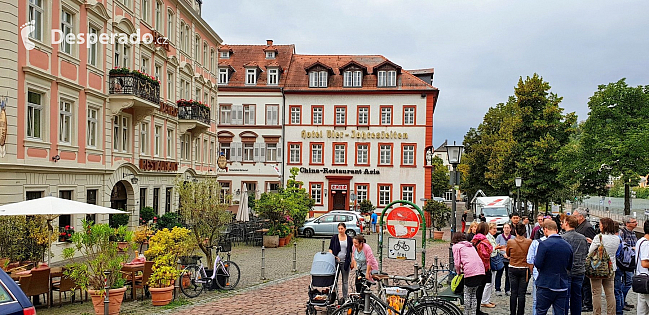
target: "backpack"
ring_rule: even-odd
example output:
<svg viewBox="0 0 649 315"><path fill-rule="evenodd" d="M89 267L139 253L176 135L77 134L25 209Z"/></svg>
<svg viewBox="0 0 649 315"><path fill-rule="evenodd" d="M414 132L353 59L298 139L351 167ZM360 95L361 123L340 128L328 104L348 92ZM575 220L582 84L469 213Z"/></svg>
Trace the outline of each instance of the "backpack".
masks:
<svg viewBox="0 0 649 315"><path fill-rule="evenodd" d="M633 272L636 268L635 252L632 247L628 245L625 241L621 239L621 244L620 244L616 253L616 263L617 267L626 272Z"/></svg>
<svg viewBox="0 0 649 315"><path fill-rule="evenodd" d="M596 279L600 279L609 278L613 273L612 263L608 254L603 244L601 233L599 236L600 243L596 250L588 254L585 264L585 273L587 277Z"/></svg>

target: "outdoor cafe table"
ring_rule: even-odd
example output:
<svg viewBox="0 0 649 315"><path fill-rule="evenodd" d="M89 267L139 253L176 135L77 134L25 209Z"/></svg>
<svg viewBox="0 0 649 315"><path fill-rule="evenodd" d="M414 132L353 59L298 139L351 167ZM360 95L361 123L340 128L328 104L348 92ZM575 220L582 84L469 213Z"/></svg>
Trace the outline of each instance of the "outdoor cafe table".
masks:
<svg viewBox="0 0 649 315"><path fill-rule="evenodd" d="M138 264L134 264L126 263L128 264L124 264L121 270L124 273L130 274L131 276L131 280L134 285L135 282L135 278L137 273L141 271L142 271L143 273L145 264L144 263ZM132 296L132 300L135 300L135 297L136 293L132 286L131 290Z"/></svg>

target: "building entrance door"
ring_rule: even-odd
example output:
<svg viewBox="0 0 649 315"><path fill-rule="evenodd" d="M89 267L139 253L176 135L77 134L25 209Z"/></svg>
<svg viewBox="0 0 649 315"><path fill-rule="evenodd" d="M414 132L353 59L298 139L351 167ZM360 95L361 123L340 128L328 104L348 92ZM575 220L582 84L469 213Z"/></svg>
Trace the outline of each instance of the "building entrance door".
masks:
<svg viewBox="0 0 649 315"><path fill-rule="evenodd" d="M333 209L331 210L341 210L345 209L346 194L342 193L345 191L339 190L332 190L333 198Z"/></svg>
<svg viewBox="0 0 649 315"><path fill-rule="evenodd" d="M329 179L328 187L329 189L329 211L336 210L349 210L349 192L350 180L346 178L336 178L332 179Z"/></svg>
<svg viewBox="0 0 649 315"><path fill-rule="evenodd" d="M116 183L112 190L111 195L111 209L126 210L126 206L128 197L126 187L121 181Z"/></svg>

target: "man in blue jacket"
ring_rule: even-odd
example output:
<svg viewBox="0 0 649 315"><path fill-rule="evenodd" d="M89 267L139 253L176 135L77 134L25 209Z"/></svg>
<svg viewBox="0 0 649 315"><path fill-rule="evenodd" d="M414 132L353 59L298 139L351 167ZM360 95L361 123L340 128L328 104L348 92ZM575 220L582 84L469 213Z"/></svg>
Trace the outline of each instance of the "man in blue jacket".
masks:
<svg viewBox="0 0 649 315"><path fill-rule="evenodd" d="M543 224L543 232L548 238L539 244L534 264L537 269L539 274L536 282L537 290L537 296L536 315L546 315L552 305L554 315L563 315L567 314L566 306L568 297L568 290L570 281L570 277L569 273L573 264L573 250L569 243L564 240L558 233L556 222L547 219Z"/></svg>

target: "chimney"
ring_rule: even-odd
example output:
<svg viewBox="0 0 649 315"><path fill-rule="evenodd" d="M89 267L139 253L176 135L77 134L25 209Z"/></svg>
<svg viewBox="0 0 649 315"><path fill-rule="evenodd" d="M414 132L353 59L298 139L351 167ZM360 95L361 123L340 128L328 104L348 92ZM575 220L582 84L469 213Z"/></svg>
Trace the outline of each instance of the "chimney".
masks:
<svg viewBox="0 0 649 315"><path fill-rule="evenodd" d="M267 46L272 46L273 45L273 41L274 40L270 39L268 40L267 41Z"/></svg>

